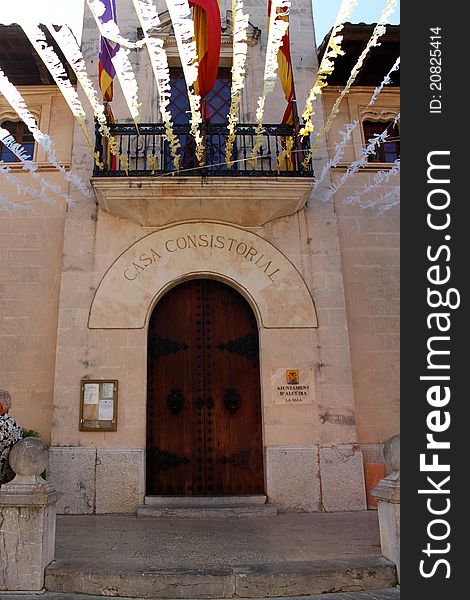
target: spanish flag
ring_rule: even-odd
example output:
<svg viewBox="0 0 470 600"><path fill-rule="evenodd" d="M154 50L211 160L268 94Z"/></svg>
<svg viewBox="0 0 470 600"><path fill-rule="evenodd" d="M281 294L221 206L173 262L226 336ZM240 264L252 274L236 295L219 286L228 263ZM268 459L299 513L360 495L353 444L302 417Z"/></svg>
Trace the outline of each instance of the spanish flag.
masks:
<svg viewBox="0 0 470 600"><path fill-rule="evenodd" d="M103 96L104 101L111 102L113 98L113 80L116 74L112 61L112 59L120 49L119 44L112 42L101 35L100 42L99 63L98 67L99 73L99 83ZM115 0L101 0L105 6L105 10L103 14L100 18L103 24L111 20L117 23L116 14L116 5Z"/></svg>
<svg viewBox="0 0 470 600"><path fill-rule="evenodd" d="M189 4L193 9L194 28L199 67L198 79L194 90L204 99L208 93L213 87L216 82L219 63L221 40L221 22L219 4L219 0L189 0Z"/></svg>
<svg viewBox="0 0 470 600"><path fill-rule="evenodd" d="M278 66L278 75L288 104L282 120L283 124L294 124L294 107L295 93L290 48L290 44L289 29L287 29L283 37L281 46L277 56ZM288 21L289 17L280 13L276 17L276 19L282 19ZM268 20L271 13L271 9L272 1L268 0Z"/></svg>

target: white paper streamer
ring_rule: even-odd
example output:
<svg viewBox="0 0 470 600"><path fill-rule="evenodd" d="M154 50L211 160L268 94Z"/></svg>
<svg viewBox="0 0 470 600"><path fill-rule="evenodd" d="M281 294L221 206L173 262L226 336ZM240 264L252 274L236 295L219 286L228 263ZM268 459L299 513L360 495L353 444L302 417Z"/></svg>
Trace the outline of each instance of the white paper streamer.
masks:
<svg viewBox="0 0 470 600"><path fill-rule="evenodd" d="M315 182L313 190L317 190L319 188L326 178L328 173L332 167L336 167L342 159L346 148L351 138L353 132L361 121L357 120L346 126L346 130L339 133L341 140L339 143L335 144L335 154L323 168L319 179ZM395 71L399 69L400 61L398 57L394 64L390 70L385 76L380 85L376 87L367 105L365 111L376 102L378 97L384 86L391 83L391 74Z"/></svg>
<svg viewBox="0 0 470 600"><path fill-rule="evenodd" d="M322 93L322 88L327 85L326 77L333 72L335 66L334 62L338 55L344 55L341 45L343 38L339 33L343 28L345 23L358 5L358 0L342 0L328 43L318 70L316 78L307 98L305 108L302 116L304 120L304 126L300 130L299 134L304 137L313 131L313 125L312 118L315 113L313 107L313 103L317 96Z"/></svg>
<svg viewBox="0 0 470 600"><path fill-rule="evenodd" d="M86 122L86 114L76 91L69 80L63 64L52 47L48 46L45 34L37 25L27 21L22 21L21 26L32 45L48 69L62 94L76 120L84 136L90 150L95 157L96 162L99 166L98 156L95 153L93 145L88 135L85 124Z"/></svg>
<svg viewBox="0 0 470 600"><path fill-rule="evenodd" d="M58 161L54 149L54 145L52 140L49 135L42 133L38 127L34 117L29 110L23 98L17 89L8 79L0 68L0 91L4 96L20 118L26 125L36 141L40 145L44 148L51 164L61 172L66 180L71 183L86 197L91 197L92 194L86 184L76 175L66 170Z"/></svg>
<svg viewBox="0 0 470 600"><path fill-rule="evenodd" d="M371 208L376 206L381 205L379 209L379 213L382 213L392 208L400 203L400 186L398 185L388 191L368 201L365 201L360 204L361 208Z"/></svg>
<svg viewBox="0 0 470 600"><path fill-rule="evenodd" d="M111 58L128 108L134 122L137 127L140 120L139 109L141 105L138 100L138 85L130 61L128 57L130 52L129 48L133 48L142 46L146 42L132 43L120 36L119 28L114 21L110 20L106 22L101 22L101 17L105 11L105 7L101 0L87 0L88 5L94 17L101 35L112 41L121 44L118 52Z"/></svg>
<svg viewBox="0 0 470 600"><path fill-rule="evenodd" d="M58 185L50 183L36 172L39 167L37 163L33 161L27 151L22 145L18 143L8 130L0 127L0 141L19 159L22 164L23 168L29 171L33 177L38 179L44 189L46 188L55 194L62 195L67 202L70 199L63 192Z"/></svg>
<svg viewBox="0 0 470 600"><path fill-rule="evenodd" d="M0 172L4 177L7 182L13 186L15 186L19 194L33 197L34 199L49 203L54 203L44 187L39 191L37 188L23 184L18 177L13 175L10 168L0 161ZM6 204L15 204L17 203L12 203L6 198Z"/></svg>
<svg viewBox="0 0 470 600"><path fill-rule="evenodd" d="M375 89L373 94L369 102L368 106L373 105L376 101L378 96L382 90L384 86L391 84L391 76L393 72L397 71L400 67L400 57L398 57L390 70L384 78L380 85Z"/></svg>
<svg viewBox="0 0 470 600"><path fill-rule="evenodd" d="M352 70L345 86L336 100L324 125L321 129L316 138L315 143L307 154L302 164L306 170L312 157L319 146L321 141L329 130L336 115L339 111L340 104L344 97L349 91L361 69L364 61L372 48L379 45L379 38L387 31L383 24L387 22L389 16L393 12L398 0L387 0L386 4L367 44L355 64Z"/></svg>
<svg viewBox="0 0 470 600"><path fill-rule="evenodd" d="M233 165L232 154L233 144L235 140L235 130L238 118L237 114L245 79L245 69L248 45L247 42L247 30L249 22L249 15L243 13L243 2L240 0L232 0L232 23L233 37L231 95L230 106L228 116L228 135L226 145L226 161L229 168Z"/></svg>
<svg viewBox="0 0 470 600"><path fill-rule="evenodd" d="M78 80L93 110L94 115L99 125L99 132L109 140L109 144L112 154L118 156L118 145L116 140L110 133L103 104L99 101L99 97L92 81L88 75L85 61L75 37L67 24L59 27L58 31L51 23L46 23L49 30L60 47L66 59L76 75Z"/></svg>
<svg viewBox="0 0 470 600"><path fill-rule="evenodd" d="M252 159L256 161L258 154L263 142L263 136L264 130L262 126L266 96L274 90L278 69L277 55L282 43L282 39L287 31L289 24L288 20L278 18L278 13L288 17L291 4L290 0L272 0L269 22L269 28L264 71L262 95L258 98L258 107L256 113L256 119L257 125L255 143L252 152Z"/></svg>
<svg viewBox="0 0 470 600"><path fill-rule="evenodd" d="M196 142L196 155L200 165L204 164L204 150L203 139L200 132L200 126L202 122L201 109L201 100L200 96L194 93L194 85L198 77L198 59L194 31L194 25L188 0L166 0L166 2L173 26L175 36L187 87L191 114L190 124L191 126L191 133L194 137Z"/></svg>
<svg viewBox="0 0 470 600"><path fill-rule="evenodd" d="M0 126L0 140L14 155L18 157L23 164L30 163L29 171L33 172L38 169L38 165L32 161L32 157L24 147L19 143L15 139L10 132L6 129Z"/></svg>
<svg viewBox="0 0 470 600"><path fill-rule="evenodd" d="M354 193L344 200L343 204L349 205L358 202L363 195L373 193L381 187L385 185L392 176L400 174L400 159L398 158L393 164L392 168L388 170L382 170L375 174L372 179L371 183L365 184L361 190L356 190Z"/></svg>
<svg viewBox="0 0 470 600"><path fill-rule="evenodd" d="M14 201L0 194L0 211L9 213L10 214L15 214L19 210L26 208L24 205ZM0 161L0 171L3 175L3 173Z"/></svg>
<svg viewBox="0 0 470 600"><path fill-rule="evenodd" d="M133 0L134 6L145 37L154 75L156 80L159 97L159 105L160 111L165 128L165 136L170 145L170 149L175 169L179 172L180 164L180 142L173 130L173 122L171 113L168 108L171 98L170 75L167 56L163 44L163 40L159 38L151 37L150 32L152 28L156 28L160 26L160 20L156 9L152 0ZM154 164L152 156L147 157Z"/></svg>
<svg viewBox="0 0 470 600"><path fill-rule="evenodd" d="M329 200L346 182L349 178L361 168L369 165L368 158L371 155L375 153L377 146L386 141L389 135L386 128L381 134L377 134L372 138L364 149L360 158L356 161L350 164L343 176L339 179L337 183L332 186L323 197L322 200L325 202ZM398 122L399 118L399 113L394 122Z"/></svg>
<svg viewBox="0 0 470 600"><path fill-rule="evenodd" d="M101 19L106 9L104 3L100 0L87 0L87 3L94 17L101 35L111 41L128 49L137 49L142 47L146 44L145 40L140 40L133 42L122 36L118 25L112 20L104 22Z"/></svg>

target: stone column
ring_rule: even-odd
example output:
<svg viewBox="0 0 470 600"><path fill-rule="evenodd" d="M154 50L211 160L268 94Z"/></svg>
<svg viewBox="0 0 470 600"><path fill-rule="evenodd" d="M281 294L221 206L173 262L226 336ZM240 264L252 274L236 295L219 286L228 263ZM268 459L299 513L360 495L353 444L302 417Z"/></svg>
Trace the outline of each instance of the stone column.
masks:
<svg viewBox="0 0 470 600"><path fill-rule="evenodd" d="M51 484L45 481L40 475L48 465L48 450L44 443L34 438L26 438L18 441L12 448L9 457L10 464L16 475L14 480L0 487L0 544L2 559L0 566L0 591L41 591L44 587L44 570L54 557L56 509L57 493Z"/></svg>
<svg viewBox="0 0 470 600"><path fill-rule="evenodd" d="M398 582L400 582L400 435L395 435L386 442L384 448L384 456L388 474L390 475L383 479L371 490L371 494L377 498L380 535L382 554L387 558L396 564Z"/></svg>

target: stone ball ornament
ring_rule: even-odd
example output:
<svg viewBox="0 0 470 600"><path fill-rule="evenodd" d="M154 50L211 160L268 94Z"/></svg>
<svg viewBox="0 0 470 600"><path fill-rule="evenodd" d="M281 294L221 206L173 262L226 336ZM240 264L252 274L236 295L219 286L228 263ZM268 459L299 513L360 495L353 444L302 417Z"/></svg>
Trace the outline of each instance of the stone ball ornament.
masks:
<svg viewBox="0 0 470 600"><path fill-rule="evenodd" d="M29 437L19 440L12 448L9 454L9 460L11 467L16 474L22 476L38 476L45 470L48 465L48 450L46 445L38 439Z"/></svg>

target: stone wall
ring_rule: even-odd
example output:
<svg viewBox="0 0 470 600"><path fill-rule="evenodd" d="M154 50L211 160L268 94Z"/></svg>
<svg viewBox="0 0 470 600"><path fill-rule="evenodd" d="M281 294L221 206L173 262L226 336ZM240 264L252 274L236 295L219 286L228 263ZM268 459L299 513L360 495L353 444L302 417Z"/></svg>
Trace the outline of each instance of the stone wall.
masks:
<svg viewBox="0 0 470 600"><path fill-rule="evenodd" d="M383 442L399 429L399 268L400 260L399 231L399 205L383 212L380 205L373 207L362 206L357 202L351 203L347 200L354 192L371 183L379 170L389 169L392 165L371 163L350 178L333 196L338 223L351 352L355 410L358 440L364 455L367 498L369 508L376 508L377 503L369 491L385 474ZM328 147L332 149L339 140L338 132L344 130L348 123L361 119L373 92L372 88L355 87L345 98L328 136ZM354 131L342 162L332 172L332 181L336 184L346 171L347 165L360 158L366 141L360 124ZM399 113L399 88L384 88L373 107L375 119ZM373 200L379 194L385 194L399 184L399 175L394 175L376 191L361 196L361 205ZM329 111L337 95L336 90L326 90L324 94L325 112Z"/></svg>
<svg viewBox="0 0 470 600"><path fill-rule="evenodd" d="M351 348L358 441L364 445L380 445L399 430L399 263L400 259L399 238L399 206L384 212L379 211L381 207L363 208L357 203L349 205L345 202L353 192L370 183L377 171L391 166L372 164L355 175L335 194L334 199L338 222ZM373 92L372 88L355 88L341 104L341 108L328 137L328 146L333 148L338 139L337 133L345 128L346 124L360 118ZM365 141L361 126L357 126L346 151L343 164L333 170L332 179L336 183L346 170L346 164L360 158ZM375 112L399 113L399 89L385 88L374 105ZM386 185L381 186L380 194L384 194L399 184L399 177L394 175ZM326 112L330 109L336 96L334 91L324 93ZM361 201L366 203L375 197L373 193L362 196Z"/></svg>
<svg viewBox="0 0 470 600"><path fill-rule="evenodd" d="M56 337L65 211L65 200L51 196L48 202L20 194L15 186L2 179L2 194L11 202L10 206L0 204L0 311L1 315L0 340L0 367L2 386L10 390L13 401L12 414L21 426L38 431L44 440L50 441L52 422L52 407ZM70 162L73 118L60 93L55 86L30 86L19 89L42 129L53 137L58 158L64 165ZM67 185L62 176L53 168L44 165L45 151L36 145L34 158L40 163L38 174L50 183L58 185L66 192ZM13 163L10 172L24 186L40 189L39 181ZM4 98L0 98L0 121L17 119Z"/></svg>

